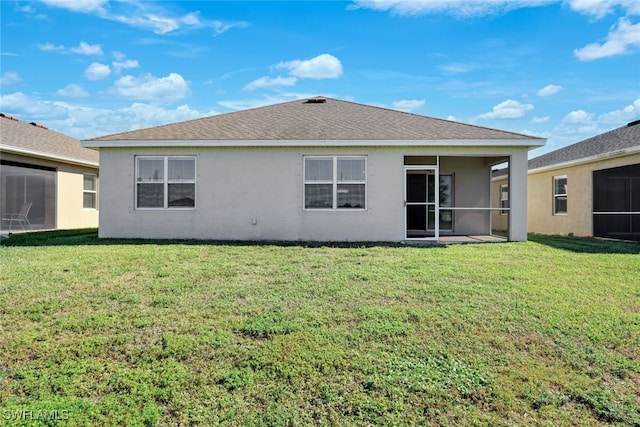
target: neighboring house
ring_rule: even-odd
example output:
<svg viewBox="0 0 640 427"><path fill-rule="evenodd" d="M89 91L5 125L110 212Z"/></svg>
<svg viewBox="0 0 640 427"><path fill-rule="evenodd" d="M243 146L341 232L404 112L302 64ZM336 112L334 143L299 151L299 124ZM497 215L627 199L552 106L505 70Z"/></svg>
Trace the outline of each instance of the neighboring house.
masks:
<svg viewBox="0 0 640 427"><path fill-rule="evenodd" d="M544 145L544 139L328 98L317 97L91 139L83 142L83 146L101 150L100 237L183 238L234 240L348 241L402 241L408 239L441 239L446 236L490 235L490 210L491 166L508 161L511 167L510 185L516 190L511 200L509 240L526 241L526 170L528 149Z"/></svg>
<svg viewBox="0 0 640 427"><path fill-rule="evenodd" d="M503 232L507 232L509 228L509 196L510 194L508 181L509 175L508 177L509 168L502 168L492 171L492 188L491 192L492 206L500 207L501 209L492 211L492 229L494 233Z"/></svg>
<svg viewBox="0 0 640 427"><path fill-rule="evenodd" d="M50 130L40 124L23 122L12 116L0 113L0 212L2 220L0 228L3 232L27 229L63 229L93 227L98 227L98 186L99 152L81 147L79 140ZM20 212L29 209L25 219L21 217Z"/></svg>
<svg viewBox="0 0 640 427"><path fill-rule="evenodd" d="M640 120L627 125L529 160L528 187L528 230L533 233L593 237L600 237L640 241ZM507 182L494 170L493 194L497 194ZM499 224L498 215L494 213L494 224ZM508 194L513 196L513 191Z"/></svg>

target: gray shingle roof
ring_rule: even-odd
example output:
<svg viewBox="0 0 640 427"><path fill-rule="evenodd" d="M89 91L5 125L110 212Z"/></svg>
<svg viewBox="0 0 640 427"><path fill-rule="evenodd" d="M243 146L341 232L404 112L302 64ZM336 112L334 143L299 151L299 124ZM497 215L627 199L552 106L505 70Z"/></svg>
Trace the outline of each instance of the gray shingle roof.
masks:
<svg viewBox="0 0 640 427"><path fill-rule="evenodd" d="M93 138L89 141L112 141L135 140L159 141L166 140L302 140L497 140L537 140L537 138L515 133L440 119L334 99L317 97L213 116L177 123Z"/></svg>
<svg viewBox="0 0 640 427"><path fill-rule="evenodd" d="M63 134L38 126L22 121L0 116L0 147L8 151L12 149L23 152L26 151L35 153L39 153L47 157L53 157L68 162L78 161L82 163L98 164L100 154L96 151L82 147L79 140Z"/></svg>
<svg viewBox="0 0 640 427"><path fill-rule="evenodd" d="M551 152L529 160L528 166L530 170L578 160L595 156L614 152L635 147L640 147L640 124L636 124L631 126L627 125L568 146Z"/></svg>

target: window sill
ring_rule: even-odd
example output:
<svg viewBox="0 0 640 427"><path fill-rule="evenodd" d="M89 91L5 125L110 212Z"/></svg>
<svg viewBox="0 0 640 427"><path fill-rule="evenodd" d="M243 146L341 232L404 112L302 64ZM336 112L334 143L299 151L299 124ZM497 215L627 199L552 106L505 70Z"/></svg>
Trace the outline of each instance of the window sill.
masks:
<svg viewBox="0 0 640 427"><path fill-rule="evenodd" d="M309 209L303 208L303 212L367 212L367 209L315 209Z"/></svg>
<svg viewBox="0 0 640 427"><path fill-rule="evenodd" d="M197 209L195 208L136 208L133 210L138 211L155 211L157 212L166 211L170 212L175 211L194 211Z"/></svg>

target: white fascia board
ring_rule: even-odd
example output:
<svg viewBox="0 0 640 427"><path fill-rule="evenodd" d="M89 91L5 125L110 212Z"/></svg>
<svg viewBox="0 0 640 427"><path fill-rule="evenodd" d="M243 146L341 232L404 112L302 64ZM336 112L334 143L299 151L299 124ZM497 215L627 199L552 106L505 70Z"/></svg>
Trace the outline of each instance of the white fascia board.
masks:
<svg viewBox="0 0 640 427"><path fill-rule="evenodd" d="M98 168L100 163L70 157L46 153L41 152L39 151L3 145L0 144L0 152L6 152L16 154L24 155L37 158L56 161L65 163Z"/></svg>
<svg viewBox="0 0 640 427"><path fill-rule="evenodd" d="M533 174L576 166L594 162L612 159L640 153L640 145L634 147L596 155L573 160L537 168L533 169L529 169L528 173Z"/></svg>
<svg viewBox="0 0 640 427"><path fill-rule="evenodd" d="M461 147L502 146L512 146L533 148L545 145L545 140L541 139L461 139L447 139L443 140L123 140L101 141L85 140L80 143L84 148L120 148L143 147L165 148L174 147L385 147L389 146L418 147L454 146Z"/></svg>

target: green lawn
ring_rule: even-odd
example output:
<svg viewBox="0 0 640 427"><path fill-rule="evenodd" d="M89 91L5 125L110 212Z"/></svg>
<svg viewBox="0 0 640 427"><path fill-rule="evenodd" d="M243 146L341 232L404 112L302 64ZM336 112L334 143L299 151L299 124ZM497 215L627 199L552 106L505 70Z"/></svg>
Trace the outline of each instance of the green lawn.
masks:
<svg viewBox="0 0 640 427"><path fill-rule="evenodd" d="M357 425L640 425L640 244L569 238L530 236L530 242L419 248L384 244L344 245L97 240L95 230L14 235L0 244L0 425Z"/></svg>

